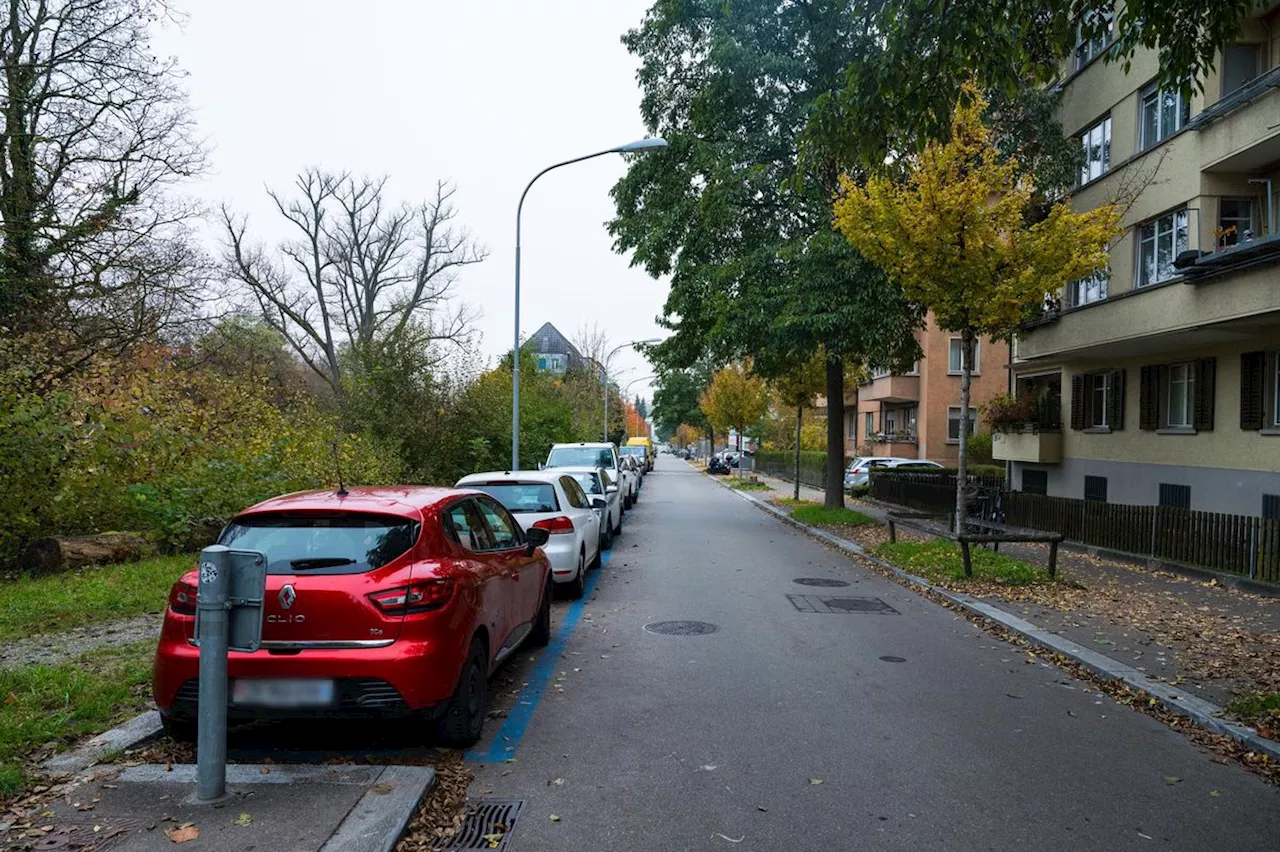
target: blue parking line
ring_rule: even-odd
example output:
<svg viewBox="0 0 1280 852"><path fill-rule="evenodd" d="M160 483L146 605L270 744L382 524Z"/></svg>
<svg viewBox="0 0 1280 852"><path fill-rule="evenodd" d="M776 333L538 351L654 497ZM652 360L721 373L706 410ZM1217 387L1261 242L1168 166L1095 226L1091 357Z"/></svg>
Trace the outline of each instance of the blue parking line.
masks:
<svg viewBox="0 0 1280 852"><path fill-rule="evenodd" d="M612 551L607 549L601 553L601 568L588 573L584 596L570 605L547 647L542 652L526 684L520 691L505 721L488 747L470 750L465 753L465 761L475 763L502 763L514 758L520 742L539 702L558 667L563 664L561 658L595 586L609 561Z"/></svg>

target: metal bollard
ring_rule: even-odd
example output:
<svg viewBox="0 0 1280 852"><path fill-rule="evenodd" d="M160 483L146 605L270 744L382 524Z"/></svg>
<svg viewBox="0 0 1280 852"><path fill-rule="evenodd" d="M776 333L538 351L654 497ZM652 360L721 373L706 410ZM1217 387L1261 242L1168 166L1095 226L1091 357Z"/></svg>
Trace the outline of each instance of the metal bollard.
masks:
<svg viewBox="0 0 1280 852"><path fill-rule="evenodd" d="M230 582L231 561L229 547L213 545L201 551L197 603L199 650L199 689L196 800L207 802L222 798L226 792L226 752L228 689L228 631L229 613L228 590Z"/></svg>

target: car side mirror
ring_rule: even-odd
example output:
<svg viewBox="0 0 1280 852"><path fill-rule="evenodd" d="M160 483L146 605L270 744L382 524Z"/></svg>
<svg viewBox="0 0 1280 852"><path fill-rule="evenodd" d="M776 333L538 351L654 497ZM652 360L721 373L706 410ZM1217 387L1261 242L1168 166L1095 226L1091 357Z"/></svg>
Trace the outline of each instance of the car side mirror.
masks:
<svg viewBox="0 0 1280 852"><path fill-rule="evenodd" d="M526 534L528 547L527 550L528 555L532 556L537 548L546 545L549 540L550 532L544 528L536 527L531 527Z"/></svg>
<svg viewBox="0 0 1280 852"><path fill-rule="evenodd" d="M607 508L607 498L600 496L593 496L591 499L591 504L593 508L599 509L603 509Z"/></svg>
<svg viewBox="0 0 1280 852"><path fill-rule="evenodd" d="M609 485L606 489L606 493L611 494L618 492L618 486L614 485Z"/></svg>

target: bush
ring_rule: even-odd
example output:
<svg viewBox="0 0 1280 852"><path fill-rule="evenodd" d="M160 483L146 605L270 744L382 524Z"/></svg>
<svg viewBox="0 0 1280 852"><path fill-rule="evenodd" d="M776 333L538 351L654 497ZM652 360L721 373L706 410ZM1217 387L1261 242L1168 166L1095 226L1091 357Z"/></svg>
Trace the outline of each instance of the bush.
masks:
<svg viewBox="0 0 1280 852"><path fill-rule="evenodd" d="M870 496L871 486L868 484L853 486L849 491L849 495L853 498L864 498Z"/></svg>
<svg viewBox="0 0 1280 852"><path fill-rule="evenodd" d="M992 466L993 460L992 437L991 433L976 433L968 438L966 444L967 455L970 468L979 465Z"/></svg>

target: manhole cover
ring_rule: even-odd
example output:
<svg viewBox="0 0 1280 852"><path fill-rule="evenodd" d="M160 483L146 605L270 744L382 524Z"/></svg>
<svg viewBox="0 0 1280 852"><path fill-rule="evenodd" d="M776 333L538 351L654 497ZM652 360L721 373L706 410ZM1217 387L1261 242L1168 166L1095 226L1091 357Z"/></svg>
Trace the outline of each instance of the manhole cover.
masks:
<svg viewBox="0 0 1280 852"><path fill-rule="evenodd" d="M523 802L519 800L480 800L478 804L469 810L459 832L451 838L443 839L431 848L437 852L454 852L458 850L501 850L509 848L508 841L515 826Z"/></svg>
<svg viewBox="0 0 1280 852"><path fill-rule="evenodd" d="M714 624L697 621L663 621L646 624L644 630L653 634L680 636L705 635L716 632L719 627Z"/></svg>
<svg viewBox="0 0 1280 852"><path fill-rule="evenodd" d="M828 587L833 588L850 586L848 582L840 580L827 578L797 578L792 582L802 585L816 587Z"/></svg>
<svg viewBox="0 0 1280 852"><path fill-rule="evenodd" d="M809 613L847 613L870 614L897 614L896 610L879 598L867 597L833 597L817 595L786 595L798 611Z"/></svg>
<svg viewBox="0 0 1280 852"><path fill-rule="evenodd" d="M898 656L887 655L885 656L880 656L878 660L891 663L902 663L906 662L906 659Z"/></svg>

